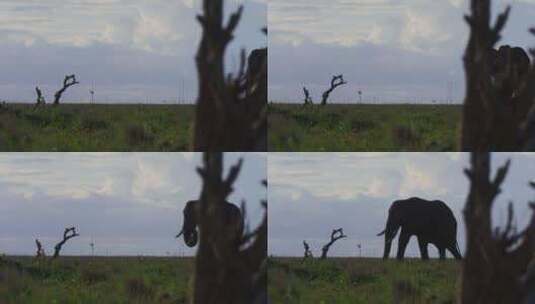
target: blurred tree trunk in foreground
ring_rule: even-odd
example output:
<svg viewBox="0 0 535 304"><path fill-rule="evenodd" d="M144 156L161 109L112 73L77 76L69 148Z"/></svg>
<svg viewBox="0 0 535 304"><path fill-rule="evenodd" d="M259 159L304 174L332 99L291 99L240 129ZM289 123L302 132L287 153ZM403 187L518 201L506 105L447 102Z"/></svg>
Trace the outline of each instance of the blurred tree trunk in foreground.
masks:
<svg viewBox="0 0 535 304"><path fill-rule="evenodd" d="M236 304L267 303L267 272L266 268L267 246L267 210L264 216L262 223L252 232L247 229L238 244L235 240L235 236L229 236L224 226L222 204L233 191L233 185L239 174L241 167L242 161L232 167L227 177L223 179L223 154L218 152L205 152L203 162L203 167L198 169L203 181L203 185L200 199L201 203L198 210L199 220L200 240L196 260L196 270L194 292L194 304ZM242 204L243 218L246 218L244 203ZM263 206L267 209L267 202L263 201Z"/></svg>
<svg viewBox="0 0 535 304"><path fill-rule="evenodd" d="M197 17L203 29L201 41L196 58L199 84L193 147L194 151L267 151L267 48L254 51L250 54L246 70L246 55L242 50L240 67L237 75L225 75L225 67L224 58L227 47L234 37L233 34L241 19L243 7L231 15L227 24L223 26L223 14L224 0L203 0L203 15Z"/></svg>
<svg viewBox="0 0 535 304"><path fill-rule="evenodd" d="M509 204L507 222L504 229L493 229L491 218L493 204L508 171L510 162L499 168L494 179L490 180L490 152L473 152L471 158L471 169L464 170L470 181L470 189L464 211L467 239L467 248L463 262L462 279L462 288L460 296L460 303L466 304L521 303L527 294L526 285L521 282L535 251L535 219L533 215L528 227L519 232L513 223L514 217L512 202ZM530 203L531 209L535 208L534 203Z"/></svg>
<svg viewBox="0 0 535 304"><path fill-rule="evenodd" d="M503 77L512 83L515 94L509 95L500 94L502 88L497 84L491 73L491 52L496 44L501 38L501 33L509 17L510 8L499 15L495 24L491 28L491 0L471 0L471 15L465 17L470 29L470 35L468 45L464 57L464 62L466 82L466 95L464 103L460 149L464 151L514 151L535 150L535 63L529 66L525 77L517 78L518 70L514 63L508 58L505 69L506 71Z"/></svg>

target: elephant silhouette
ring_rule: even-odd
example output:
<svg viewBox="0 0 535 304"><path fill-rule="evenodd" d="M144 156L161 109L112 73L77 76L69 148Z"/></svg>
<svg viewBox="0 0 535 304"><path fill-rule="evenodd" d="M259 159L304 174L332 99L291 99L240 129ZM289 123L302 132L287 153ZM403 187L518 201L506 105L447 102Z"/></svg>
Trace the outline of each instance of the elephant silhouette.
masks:
<svg viewBox="0 0 535 304"><path fill-rule="evenodd" d="M427 248L428 244L434 244L439 250L440 259L445 259L446 253L446 249L450 251L456 259L462 259L456 238L457 234L457 222L450 208L443 202L438 200L430 201L415 197L407 199L394 201L390 207L385 229L377 236L385 235L383 260L389 258L392 242L398 231L401 228L398 244L397 260L404 259L405 249L410 239L413 235L417 236L420 251L422 259L427 260L429 257Z"/></svg>
<svg viewBox="0 0 535 304"><path fill-rule="evenodd" d="M491 49L488 57L492 84L495 87L502 98L511 98L516 96L524 81L526 80L529 73L530 65L530 59L525 50L519 47L512 47L508 45L503 45L498 49Z"/></svg>
<svg viewBox="0 0 535 304"><path fill-rule="evenodd" d="M267 48L258 48L260 49L255 49L249 54L248 61L248 65L247 63L248 68L247 75L248 73L249 77L253 77L256 75L263 74L265 73L264 68L267 72L267 67L268 53Z"/></svg>
<svg viewBox="0 0 535 304"><path fill-rule="evenodd" d="M253 98L257 98L266 102L267 102L267 71L268 53L267 48L259 48L261 49L256 49L251 52L247 60L246 85L247 95L253 95Z"/></svg>
<svg viewBox="0 0 535 304"><path fill-rule="evenodd" d="M188 247L193 247L197 245L198 239L198 233L197 229L198 223L198 216L199 200L187 201L185 208L183 210L183 217L184 219L182 229L176 236L176 239L183 235L183 240ZM223 202L223 219L226 229L225 234L237 242L240 241L243 233L244 227L241 211L236 205L228 202Z"/></svg>
<svg viewBox="0 0 535 304"><path fill-rule="evenodd" d="M245 82L245 91L248 101L245 105L251 113L265 113L265 108L267 105L267 91L268 81L267 76L268 52L267 48L261 48L251 51L247 60L247 68ZM267 119L261 115L257 117L257 122L254 123L258 131L256 134L255 146L254 150L263 151L267 151Z"/></svg>

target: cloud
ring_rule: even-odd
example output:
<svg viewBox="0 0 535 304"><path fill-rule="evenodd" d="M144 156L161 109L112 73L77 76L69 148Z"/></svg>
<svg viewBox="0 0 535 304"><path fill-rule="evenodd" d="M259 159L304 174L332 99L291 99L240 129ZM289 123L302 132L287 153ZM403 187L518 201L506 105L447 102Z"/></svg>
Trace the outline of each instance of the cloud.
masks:
<svg viewBox="0 0 535 304"><path fill-rule="evenodd" d="M175 102L179 99L191 102L195 100L197 85L194 59L201 33L200 26L195 18L200 9L200 1L136 0L94 0L72 1L49 0L39 1L18 1L8 0L0 2L0 38L3 42L0 57L3 72L0 77L1 99L27 102L35 99L33 87L41 85L46 96L51 96L56 90L64 75L76 73L81 83L67 92L65 99L71 102L88 101L90 89L95 88L97 102ZM229 1L226 6L226 13L236 9L238 4L244 4L244 14L227 54L227 71L236 71L241 48L252 49L265 46L266 38L259 30L267 24L267 3L260 1L249 2Z"/></svg>

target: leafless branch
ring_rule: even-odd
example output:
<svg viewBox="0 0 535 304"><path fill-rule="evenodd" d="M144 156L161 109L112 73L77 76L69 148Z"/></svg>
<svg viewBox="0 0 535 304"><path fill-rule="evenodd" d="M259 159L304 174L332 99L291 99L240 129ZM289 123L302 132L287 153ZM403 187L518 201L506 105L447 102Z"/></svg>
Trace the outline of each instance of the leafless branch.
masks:
<svg viewBox="0 0 535 304"><path fill-rule="evenodd" d="M348 83L344 81L343 76L344 75L336 75L332 77L330 85L330 88L325 91L322 95L322 100L321 105L326 105L329 97L332 92L338 87L342 85L347 84Z"/></svg>
<svg viewBox="0 0 535 304"><path fill-rule="evenodd" d="M63 238L60 242L55 245L53 259L59 257L60 253L61 250L65 243L72 238L79 236L79 235L76 231L76 227L72 227L70 228L65 228L64 235L63 233Z"/></svg>
<svg viewBox="0 0 535 304"><path fill-rule="evenodd" d="M63 82L63 87L55 93L54 98L54 105L58 105L63 94L68 88L79 83L76 79L76 77L73 73L73 75L66 75Z"/></svg>
<svg viewBox="0 0 535 304"><path fill-rule="evenodd" d="M322 252L321 259L323 259L327 258L327 254L331 246L337 241L337 240L348 237L345 234L344 236L343 229L341 228L337 229L334 229L331 234L331 238L329 242L322 247Z"/></svg>

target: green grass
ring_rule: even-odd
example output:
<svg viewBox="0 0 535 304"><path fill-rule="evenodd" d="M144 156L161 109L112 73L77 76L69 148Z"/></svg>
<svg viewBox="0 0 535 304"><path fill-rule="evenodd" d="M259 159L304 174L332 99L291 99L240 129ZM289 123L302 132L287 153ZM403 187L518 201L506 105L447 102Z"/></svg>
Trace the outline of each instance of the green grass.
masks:
<svg viewBox="0 0 535 304"><path fill-rule="evenodd" d="M460 127L462 109L461 105L411 105L407 104L395 105L390 104L378 105L355 104L351 105L330 104L323 107L319 105L307 106L296 104L278 104L271 103L269 107L269 151L429 151L457 151L458 136Z"/></svg>
<svg viewBox="0 0 535 304"><path fill-rule="evenodd" d="M301 303L336 304L341 303L353 304L398 303L427 303L438 304L455 303L458 277L461 265L457 262L452 260L442 261L434 260L426 262L420 260L408 259L402 262L392 260L349 258L333 258L325 260L314 259L303 262L297 258L271 258L269 262L268 283L268 290L273 303L280 304Z"/></svg>
<svg viewBox="0 0 535 304"><path fill-rule="evenodd" d="M95 257L61 257L55 261L46 261L40 263L29 257L9 257L10 260L18 261L23 265L25 270L21 272L12 267L0 264L0 304L33 303L137 303L189 303L194 267L194 260L186 258Z"/></svg>
<svg viewBox="0 0 535 304"><path fill-rule="evenodd" d="M0 109L0 151L132 151L183 151L188 150L192 136L195 106L191 105L144 105L62 104L55 107L50 105L35 109L33 105L25 104L9 104Z"/></svg>

